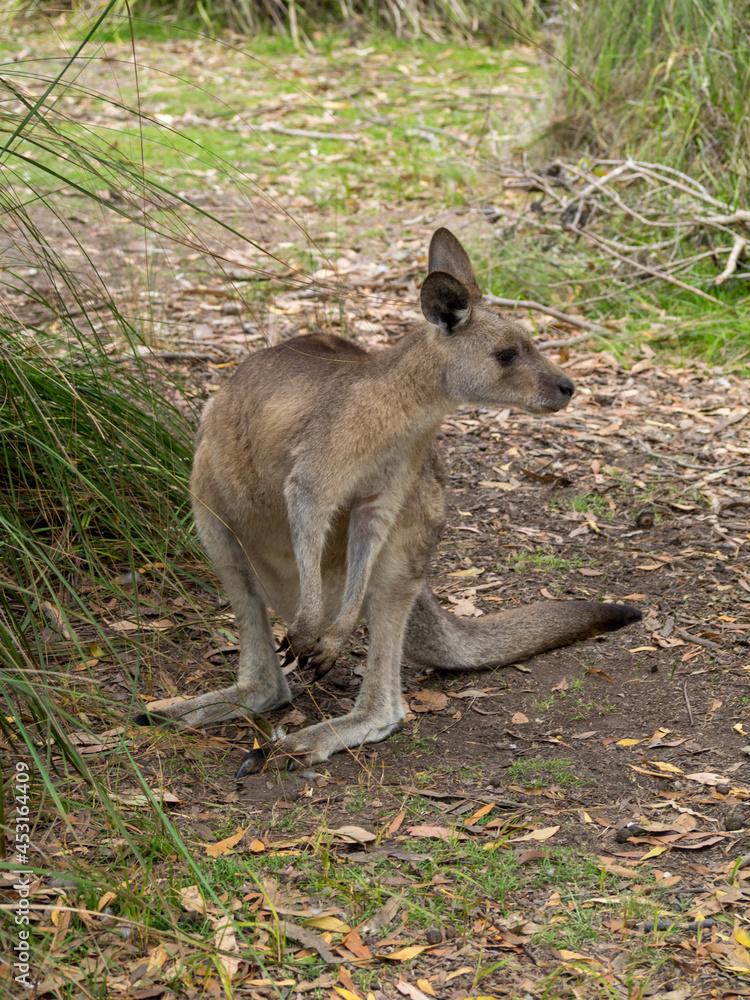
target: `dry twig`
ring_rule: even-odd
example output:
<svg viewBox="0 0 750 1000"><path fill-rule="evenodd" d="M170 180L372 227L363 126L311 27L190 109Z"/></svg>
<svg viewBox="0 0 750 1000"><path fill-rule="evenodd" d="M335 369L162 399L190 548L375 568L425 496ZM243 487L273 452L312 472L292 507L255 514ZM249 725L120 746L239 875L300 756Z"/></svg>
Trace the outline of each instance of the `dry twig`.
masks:
<svg viewBox="0 0 750 1000"><path fill-rule="evenodd" d="M726 265L713 281L718 287L731 278L745 279L750 272L738 270L750 247L750 210L734 209L709 193L700 183L680 171L664 165L627 159L594 161L588 170L556 160L546 171L535 171L526 167L500 166L496 168L504 178L505 188L520 188L541 193L542 198L533 203L533 214L523 217L537 228L568 233L593 245L604 254L623 264L643 280L655 279L673 284L717 305L726 304L697 286L706 279L693 273L692 281L677 279L675 271L688 275L693 265L709 256L717 260L728 253ZM643 242L620 240L623 215L630 227L643 236ZM710 247L708 251L684 255L688 237ZM606 232L607 223L611 219L615 232ZM725 244L727 235L734 240L731 248ZM496 209L498 216L512 214L502 209Z"/></svg>

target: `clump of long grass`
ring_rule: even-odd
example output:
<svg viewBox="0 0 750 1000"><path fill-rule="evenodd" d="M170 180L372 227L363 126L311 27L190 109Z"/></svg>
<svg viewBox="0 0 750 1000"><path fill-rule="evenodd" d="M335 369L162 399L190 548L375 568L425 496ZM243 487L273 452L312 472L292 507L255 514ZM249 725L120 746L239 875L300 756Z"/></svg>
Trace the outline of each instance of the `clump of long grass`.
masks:
<svg viewBox="0 0 750 1000"><path fill-rule="evenodd" d="M160 939L187 940L172 889L153 877L153 869L165 856L176 857L207 898L217 897L161 805L157 781L147 779L133 754L139 737L122 725L128 717L97 685L91 666L101 657L132 680L149 647L139 635L127 641L107 627L108 610L125 606L140 621L139 572L144 576L151 604L186 594L186 577L201 559L191 527L188 487L193 425L190 402L149 350L154 328L138 294L110 288L111 276L86 239L94 225L157 233L162 243L186 241L191 224L207 217L185 197L171 214L164 208L163 189L144 163L133 163L102 133L66 120L60 96L69 92L79 68L73 58L55 75L34 77L21 65L9 66L3 80L3 114L0 123L0 214L2 218L0 294L0 870L16 870L13 782L16 761L25 763L32 777L29 799L30 863L35 873L73 876L60 905L83 910L82 921L72 920L64 949L50 947L49 920L31 924L34 977L51 977L62 996L107 996L107 971L92 971L83 982L73 974L80 958L101 953L97 899L112 891L111 920L128 924L144 947ZM91 815L91 838L86 856L47 846L76 840L71 813ZM10 956L17 937L12 904L0 907L0 952ZM113 785L109 768L138 796L138 823L133 824ZM103 752L88 756L80 750L110 729ZM0 994L8 984L1 978L11 970L0 964ZM217 949L203 949L210 964ZM36 916L46 903L35 898Z"/></svg>
<svg viewBox="0 0 750 1000"><path fill-rule="evenodd" d="M551 67L554 101L549 132L558 151L568 155L575 151L610 157L628 156L668 164L718 188L729 201L747 195L750 185L746 151L750 143L750 119L747 114L747 92L750 81L750 27L745 0L650 0L638 5L622 0L600 3L595 0L584 0L577 4L564 4L564 23L559 40L559 62Z"/></svg>
<svg viewBox="0 0 750 1000"><path fill-rule="evenodd" d="M310 39L322 30L345 29L360 35L373 30L392 32L398 38L427 37L440 42L450 35L477 38L490 42L527 35L542 15L543 0L487 0L480 4L470 0L311 0L163 0L135 0L129 8L134 17L158 20L168 19L183 25L187 19L210 31L226 28L253 36L261 31L275 31L291 36L296 43ZM30 0L16 0L15 12L36 11L37 5ZM118 3L117 7L121 14L125 5ZM71 6L74 10L80 5L72 0Z"/></svg>

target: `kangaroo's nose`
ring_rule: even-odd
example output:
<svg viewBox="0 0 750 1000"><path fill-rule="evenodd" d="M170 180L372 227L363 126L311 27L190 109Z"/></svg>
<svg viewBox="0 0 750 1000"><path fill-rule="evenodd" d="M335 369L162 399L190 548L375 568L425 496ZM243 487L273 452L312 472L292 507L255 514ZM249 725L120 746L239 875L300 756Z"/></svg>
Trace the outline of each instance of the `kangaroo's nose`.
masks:
<svg viewBox="0 0 750 1000"><path fill-rule="evenodd" d="M567 377L563 377L558 383L558 387L561 393L569 398L573 396L575 389L573 381Z"/></svg>

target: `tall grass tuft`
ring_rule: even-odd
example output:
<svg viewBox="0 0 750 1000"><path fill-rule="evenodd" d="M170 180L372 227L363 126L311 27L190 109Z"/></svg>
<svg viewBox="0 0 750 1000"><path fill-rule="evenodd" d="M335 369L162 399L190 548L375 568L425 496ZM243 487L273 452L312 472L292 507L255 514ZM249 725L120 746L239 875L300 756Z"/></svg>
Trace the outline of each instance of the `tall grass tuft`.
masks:
<svg viewBox="0 0 750 1000"><path fill-rule="evenodd" d="M341 28L359 34L374 30L392 32L398 38L416 38L424 36L440 42L450 35L494 41L528 35L542 16L543 0L485 0L481 4L471 0L311 0L154 0L135 0L128 7L134 17L157 21L170 20L182 25L188 22L201 25L204 30L215 31L225 28L245 34L254 35L261 31L281 32L299 43L322 31ZM30 0L15 0L5 18L35 10L37 5ZM117 12L123 13L126 5L117 3ZM88 8L73 1L72 7Z"/></svg>
<svg viewBox="0 0 750 1000"><path fill-rule="evenodd" d="M596 156L627 157L666 163L716 187L729 200L746 197L750 188L747 150L750 143L750 118L747 114L747 93L750 82L750 25L746 0L646 0L638 5L622 0L600 3L594 0L564 5L564 26L559 45L560 62L551 68L555 104L550 132L559 151L566 153L586 151Z"/></svg>
<svg viewBox="0 0 750 1000"><path fill-rule="evenodd" d="M149 646L140 634L127 640L111 629L114 609L124 607L142 625L137 573L147 578L150 607L186 594L186 577L201 559L191 527L187 486L192 448L192 415L189 401L149 350L156 328L147 295L110 288L111 275L86 240L88 228L108 225L118 238L157 235L162 247L171 241L200 248L201 234L190 225L209 216L186 196L166 207L160 179L118 149L122 137L65 119L65 98L90 95L76 89L86 44L101 22L101 16L56 72L12 63L4 66L0 139L0 567L0 855L0 874L20 865L13 848L15 762L25 762L32 776L29 799L30 863L36 875L64 874L68 893L59 899L65 933L41 915L53 896L35 896L31 936L34 973L64 997L108 996L106 962L100 962L103 920L96 902L111 892L107 919L117 927L124 923L146 951L157 941L190 941L212 963L217 950L178 926L182 917L175 886L153 877L154 865L174 857L217 908L223 905L183 842L161 803L158 776L147 778L137 748L140 735L126 725L132 693L120 708L97 686L92 664L105 659L134 693ZM13 906L0 906L0 953L10 956L17 934ZM15 994L9 967L0 962L0 995ZM90 830L85 847L76 847L78 815L87 816ZM117 792L123 784L139 810L134 824ZM87 744L104 742L93 756L82 752ZM221 232L221 221L211 218L212 233Z"/></svg>

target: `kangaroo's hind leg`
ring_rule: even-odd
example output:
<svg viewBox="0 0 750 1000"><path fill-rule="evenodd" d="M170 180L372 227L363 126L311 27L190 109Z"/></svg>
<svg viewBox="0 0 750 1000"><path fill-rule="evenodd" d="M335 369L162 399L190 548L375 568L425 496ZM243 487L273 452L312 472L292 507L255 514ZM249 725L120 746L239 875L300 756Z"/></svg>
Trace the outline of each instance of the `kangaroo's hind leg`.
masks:
<svg viewBox="0 0 750 1000"><path fill-rule="evenodd" d="M222 582L235 614L239 632L240 656L237 682L227 688L203 694L160 711L159 716L189 727L230 719L242 715L245 711L263 712L288 702L291 697L287 682L280 668L267 612L265 595L247 556L232 531L210 512L196 505L195 517L201 538L215 570ZM153 720L147 715L135 719L141 724L147 724Z"/></svg>
<svg viewBox="0 0 750 1000"><path fill-rule="evenodd" d="M412 576L401 553L386 552L382 553L372 574L366 609L369 628L369 648L365 673L360 693L351 712L339 718L327 720L288 736L275 746L273 755L281 761L291 757L298 763L309 765L325 760L334 752L382 740L400 729L404 716L401 695L400 667L404 632L412 605L423 584L423 579ZM238 777L261 770L266 760L262 750L253 750L243 760L237 773Z"/></svg>

